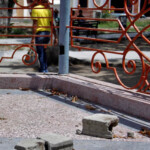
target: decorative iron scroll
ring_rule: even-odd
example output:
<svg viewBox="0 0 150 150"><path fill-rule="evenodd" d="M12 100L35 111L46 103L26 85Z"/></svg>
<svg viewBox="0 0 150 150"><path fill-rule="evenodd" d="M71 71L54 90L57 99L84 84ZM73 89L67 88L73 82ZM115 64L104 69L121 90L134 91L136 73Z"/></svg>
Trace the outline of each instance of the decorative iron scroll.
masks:
<svg viewBox="0 0 150 150"><path fill-rule="evenodd" d="M93 72L98 74L101 70L102 66L100 61L94 62L95 58L98 54L102 55L105 61L107 69L109 69L113 70L118 81L124 88L129 89L138 89L139 92L150 94L150 84L148 80L148 77L150 73L150 58L144 54L136 44L135 42L139 37L143 39L146 43L150 44L150 42L148 38L143 34L146 30L150 28L150 25L149 25L145 27L141 30L135 25L136 21L146 13L150 11L150 8L146 8L146 7L148 0L142 0L144 1L143 6L140 12L136 14L132 14L128 6L128 2L130 2L131 6L135 6L140 1L136 0L124 0L124 8L108 8L108 7L110 0L105 0L105 1L101 6L100 3L101 0L93 0L93 3L96 8L81 8L79 5L78 8L71 8L71 19L70 24L71 46L80 50L85 49L83 50L93 51L95 52L91 60L91 67ZM82 20L101 21L109 22L109 21L118 23L119 28L118 30L110 29L91 28L90 26L83 27L81 26L74 26L73 21L81 19L81 18L73 16L73 10L77 10L78 11L79 9L87 11L104 11L108 12L115 11L123 11L127 17L129 23L125 28L123 25L121 21L117 18L98 18L86 17L82 18ZM141 64L142 69L141 70L141 75L139 79L135 85L131 87L126 86L122 81L118 74L117 70L118 69L114 67L110 67L109 62L107 58L106 53L109 53L118 55L122 56L122 67L126 75L131 75L135 74L137 67L137 63L133 60L129 60L126 64L126 56L133 51L139 56ZM81 39L85 40L110 43L119 44L124 36L125 36L129 43L123 51L124 52L109 51L105 50L86 47L83 47L79 45L74 45L74 39ZM100 38L78 36L73 34L73 30L87 30L89 32L103 32L116 33L120 33L120 37L116 40L98 39ZM35 60L29 63L26 62L25 59L29 60L30 56L26 53L23 57L22 55L22 60L25 65L31 65L36 61L37 57L36 50L33 48L38 44L29 44L31 43L23 44L8 44L2 43L4 44L0 44L0 46L7 46L12 45L16 46L16 47L11 57L4 57L0 58L0 62L4 59L13 59L15 53L22 48L28 48L32 50L35 55ZM6 6L0 7L0 11L5 10L19 10L28 9L26 10L32 9L32 7L37 0L34 0L33 3L28 6L21 5L17 0L10 0L20 7L16 8ZM6 28L7 29L20 28L18 29L29 28L35 28L32 26L20 26L22 25L14 26L10 25L6 24L7 25L0 25L0 29ZM22 35L4 34L0 34L0 37L14 37L23 38L30 37L30 38L35 35ZM19 17L9 16L9 14L5 15L0 15L0 19L24 19L26 18L31 19L31 17L30 16L26 17ZM131 27L135 30L137 34L134 38L131 38L128 32L128 31ZM51 2L44 5L51 5L53 4L53 0L51 0ZM44 46L47 46L52 45L52 40L51 40L51 43ZM53 12L53 8L50 8L52 12ZM52 31L53 31L53 25L51 30ZM52 39L52 33L51 34L51 39ZM5 2L9 0L4 0ZM52 20L53 22L53 17Z"/></svg>
<svg viewBox="0 0 150 150"><path fill-rule="evenodd" d="M8 32L9 29L19 29L24 30L24 28L29 29L30 29L37 28L31 25L29 26L21 25L16 25L14 26L10 24L10 18L11 19L31 19L32 21L32 17L30 15L28 16L13 16L12 14L13 10L17 11L18 10L26 10L30 11L33 7L36 2L37 4L37 0L32 0L34 1L30 4L27 4L27 6L22 5L18 0L4 0L4 2L1 2L0 5L0 12L2 13L0 16L0 30L8 29L6 30L8 31L4 34L0 33L0 37L4 37L9 38L9 37L14 38L30 38L38 35L31 35L33 34L28 35L22 34L13 34ZM52 44L52 38L53 26L51 26L51 35L50 33L51 38L51 42L48 44L38 44L24 43L17 44L13 43L7 44L3 43L3 45L1 42L0 46L15 46L15 48L14 52L13 52L11 57L1 57L0 59L0 63L5 59L13 59L16 52L21 49L28 48L30 52L31 50L34 57L34 61L29 54L29 53L24 54L22 57L22 62L26 65L31 65L35 63L37 59L37 54L35 48L35 46L40 45L44 45L45 47L53 45ZM46 4L45 2L44 4L47 8L48 5L53 5L53 0L50 1L48 0ZM11 7L8 5L9 1L11 1L12 5L12 7ZM50 8L52 12L52 17L53 15L53 8ZM38 0L38 4L40 4L41 1ZM1 22L6 22L5 24L1 24ZM51 19L53 23L53 16ZM1 12L4 11L5 11L5 14ZM25 0L21 1L24 2L24 1ZM13 6L17 5L16 6L16 7ZM9 21L7 21L8 19Z"/></svg>
<svg viewBox="0 0 150 150"><path fill-rule="evenodd" d="M95 51L94 55L92 56L91 63L91 67L93 72L98 74L101 70L102 66L100 61L94 62L95 58L98 54L102 55L104 59L106 64L106 68L109 69L113 70L118 81L124 88L129 89L137 89L138 92L147 93L145 94L150 94L150 84L148 80L148 76L150 75L150 57L146 56L135 43L136 41L139 37L143 39L146 43L150 44L150 40L143 34L149 27L150 29L150 25L149 25L145 27L141 30L136 26L135 22L143 15L149 11L150 11L150 8L146 9L147 1L148 0L144 0L143 7L142 7L140 12L136 14L132 14L129 9L128 6L128 2L130 2L131 6L133 6L137 5L139 1L137 0L124 0L124 8L108 8L109 2L109 0L105 0L105 1L101 6L99 5L100 1L101 0L93 0L93 4L97 7L95 8L81 8L79 5L78 8L73 8L72 7L71 12L76 11L80 9L84 11L107 11L109 12L117 10L122 11L124 12L127 18L129 23L126 27L123 26L121 22L118 18L114 19L106 18L98 18L86 17L81 19L86 21L87 20L104 21L108 21L117 22L119 26L120 30L105 29L85 27L78 27L73 25L73 20L78 20L82 18L71 15L71 46L78 49L78 50L82 50ZM122 67L126 75L134 75L137 68L137 64L136 64L135 60L129 60L126 64L126 57L130 52L134 52L139 56L141 64L141 75L139 79L135 85L131 87L126 86L122 81L118 74L117 70L118 69L114 67L110 67L109 62L106 56L106 53L110 53L123 56L122 57ZM109 51L105 50L86 47L83 47L79 45L75 45L74 43L74 39L86 40L91 41L105 42L119 44L124 35L129 42L129 43L124 50L121 50L124 52ZM78 36L73 34L73 30L78 30L101 31L113 33L120 33L120 37L116 40L110 40L98 38ZM134 38L131 38L128 32L128 31L131 27L134 28L137 34Z"/></svg>

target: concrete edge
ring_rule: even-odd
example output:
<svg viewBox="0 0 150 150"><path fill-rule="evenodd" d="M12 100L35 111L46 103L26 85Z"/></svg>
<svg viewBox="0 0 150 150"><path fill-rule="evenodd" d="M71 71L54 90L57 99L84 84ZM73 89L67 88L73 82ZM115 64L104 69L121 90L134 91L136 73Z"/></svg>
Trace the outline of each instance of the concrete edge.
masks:
<svg viewBox="0 0 150 150"><path fill-rule="evenodd" d="M70 75L56 75L30 74L0 74L0 89L17 89L21 88L36 89L47 89L54 88L69 94L71 95L78 96L78 97L86 100L92 102L118 110L127 114L136 116L136 117L148 120L150 120L150 95L141 94L134 91L129 91L117 85L91 79L83 77L76 75L68 74Z"/></svg>
<svg viewBox="0 0 150 150"><path fill-rule="evenodd" d="M18 89L22 88L26 89L24 88L33 89L42 89L51 88L52 80L53 75L34 74L0 74L0 89Z"/></svg>

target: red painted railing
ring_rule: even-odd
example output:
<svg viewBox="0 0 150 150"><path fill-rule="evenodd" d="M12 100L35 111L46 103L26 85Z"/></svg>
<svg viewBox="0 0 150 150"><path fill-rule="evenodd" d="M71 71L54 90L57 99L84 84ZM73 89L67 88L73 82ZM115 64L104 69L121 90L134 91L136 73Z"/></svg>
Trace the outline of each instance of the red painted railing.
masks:
<svg viewBox="0 0 150 150"><path fill-rule="evenodd" d="M109 1L110 0L106 0L104 4L101 6L98 5L96 0L93 0L93 2L96 7L97 8L87 8L89 9L84 8L80 8L80 6L77 8L72 8L71 11L73 14L73 11L80 10L78 9L85 11L83 12L90 11L107 11L109 12L119 10L124 12L129 22L129 24L126 28L122 25L121 21L117 18L116 19L98 18L92 18L86 17L81 19L87 21L93 20L98 21L103 21L108 22L106 21L116 22L118 23L119 29L117 30L96 28L82 27L73 26L73 21L75 20L79 20L82 18L78 17L73 17L75 16L71 15L71 27L70 25L71 33L71 46L78 49L79 50L84 50L93 51L95 52L91 60L91 67L93 72L98 74L101 70L102 66L100 61L94 62L95 58L98 54L102 55L105 61L107 69L109 69L113 70L117 80L124 88L129 89L138 89L138 91L143 93L150 94L150 84L148 80L148 76L150 72L150 56L146 56L135 43L136 40L140 37L146 42L150 45L150 42L148 38L143 34L149 27L150 29L150 25L149 25L145 27L141 30L135 25L135 22L147 12L150 11L150 8L146 9L147 1L148 0L144 0L144 4L140 12L141 13L135 14L130 13L129 8L128 10L127 0L124 0L124 8L107 8ZM129 60L126 65L125 61L127 54L131 52L132 51L133 51L139 56L142 66L141 75L138 82L133 86L131 87L126 86L122 81L119 76L117 70L118 69L114 67L110 67L109 62L109 61L106 56L106 53L110 53L123 56L122 57L122 67L127 76L127 81L129 75L133 75L136 71L137 67L136 66L136 62L133 60ZM82 47L81 45L76 45L74 44L74 40L80 39L89 40L93 41L110 43L119 44L122 39L125 36L129 43L126 47L126 48L122 50L122 52L113 51L86 47ZM73 30L80 30L95 31L100 32L98 31L113 33L120 33L120 37L116 40L110 40L90 37L82 36L77 36L73 34ZM128 32L128 31L131 27L134 28L137 33L135 37L131 38ZM130 0L131 5L133 6L137 4L139 0Z"/></svg>
<svg viewBox="0 0 150 150"><path fill-rule="evenodd" d="M1 57L0 59L0 63L5 59L13 59L16 52L17 51L24 48L29 48L27 49L32 50L32 54L33 52L35 56L34 60L30 61L31 58L29 54L27 52L26 54L22 56L22 62L26 65L31 65L35 63L37 59L37 55L36 51L34 47L40 45L44 45L45 47L50 46L52 45L53 41L52 39L53 29L54 26L52 24L51 29L51 34L49 35L51 40L49 44L31 44L30 42L25 44L18 44L12 43L8 44L2 43L4 44L0 44L0 46L15 46L15 48L14 52L13 52L11 57ZM34 1L30 4L26 6L20 4L19 1L15 0L13 0L14 4L16 4L16 5L15 9L14 7L11 8L7 6L3 7L0 7L0 11L17 10L29 10L33 9L34 4L38 1L36 0L32 0ZM10 38L27 38L38 37L38 35L34 35L30 34L29 35L19 34L14 34L10 33L2 34L0 32L0 37ZM13 28L25 30L23 29L32 29L37 27L31 25L31 26L20 25L14 26L8 24L4 26L4 25L1 24L0 27L0 29L13 29ZM27 19L31 19L32 21L32 17L30 16L11 16L1 15L0 18L0 20L7 19L16 19L20 20ZM53 5L53 0L50 1L52 2L44 3L44 4L47 8L48 4L49 6ZM53 8L50 8L52 13L52 15L53 17ZM48 18L46 17L37 17L40 18ZM45 28L49 28L50 27L42 26ZM52 16L51 19L53 23L53 18ZM37 8L35 9L39 9L41 8ZM46 34L45 36L42 37L46 37ZM40 0L39 3L40 5Z"/></svg>
<svg viewBox="0 0 150 150"><path fill-rule="evenodd" d="M149 27L150 29L150 25L149 25L145 27L141 30L136 26L135 22L143 15L149 11L150 11L150 8L146 9L147 1L148 0L144 0L144 4L139 14L133 14L129 11L127 3L128 0L124 0L124 8L107 8L109 1L110 0L106 0L104 4L100 7L97 3L97 0L93 0L93 4L94 4L96 8L83 8L79 7L75 8L71 8L71 16L70 26L67 27L70 28L71 44L71 46L80 50L94 51L94 55L92 56L91 63L91 67L93 72L98 74L101 70L102 66L100 61L94 62L95 58L98 54L102 55L105 61L107 69L109 69L113 70L116 77L118 81L124 88L129 89L138 89L139 92L144 92L142 93L150 94L149 90L150 88L150 84L148 80L148 76L150 71L150 57L145 55L136 44L135 42L139 37L143 39L146 43L150 44L150 42L148 38L143 34ZM121 22L118 18L113 19L107 18L96 18L89 16L81 19L87 21L85 22L92 21L96 21L100 22L104 21L107 22L112 21L110 22L115 22L118 24L119 28L114 30L112 29L108 29L94 28L86 26L87 27L81 26L74 26L74 20L80 20L81 18L72 15L73 10L74 11L79 11L79 9L83 10L85 12L96 11L100 11L104 12L105 11L109 12L116 11L123 11L126 15L129 22L129 26L128 24L127 27L124 27ZM127 54L131 52L132 51L133 51L139 56L142 66L141 75L138 82L133 86L131 87L126 86L122 81L119 76L117 70L118 69L114 67L110 67L109 61L107 58L106 53L114 54L122 56L122 67L127 76L134 75L135 73L137 68L136 66L136 62L133 60L129 60L127 63L125 62ZM77 45L74 44L74 40L83 39L83 40L110 43L119 44L124 36L125 36L129 43L126 47L126 48L122 50L122 52L91 48ZM85 30L89 32L90 33L94 31L95 32L120 33L120 37L116 40L101 39L96 37L95 38L90 36L82 36L74 35L73 31L75 30ZM37 45L35 44L29 44L31 43L23 44L7 44L3 43L5 44L0 44L0 46L7 46L12 45L16 46L16 47L11 57L4 57L0 58L0 63L4 59L13 59L15 52L24 47L28 47L30 49L34 52L36 57L34 61L29 63L26 62L25 59L30 59L30 55L26 54L22 57L22 60L25 65L31 65L36 62L37 56L36 51L33 47ZM21 7L17 8L7 8L9 7L0 8L0 12L2 10L7 10L32 9L33 6L36 1L36 0L29 6L24 6L20 5L17 0L14 0L15 4ZM1 24L0 29L5 28L13 29L14 28L22 29L27 28L32 29L36 27L31 26L23 26L19 25L15 26L6 26L2 25ZM27 37L32 37L36 35L26 35L0 34L0 37L20 37L18 38ZM0 16L0 19L6 19L10 18L17 19L31 19L31 17L30 16L26 17L22 17ZM128 32L128 31L131 27L134 28L137 34L134 38L131 38ZM135 6L138 2L138 0L129 0L132 6ZM50 43L51 44L47 44L44 46L51 46L53 42L52 39ZM47 5L51 5L53 4L53 0L52 1L52 3L44 4ZM53 31L54 26L51 26L51 31ZM53 8L50 8L52 12L53 12ZM51 34L51 40L52 38L52 32ZM54 27L57 28L59 27Z"/></svg>

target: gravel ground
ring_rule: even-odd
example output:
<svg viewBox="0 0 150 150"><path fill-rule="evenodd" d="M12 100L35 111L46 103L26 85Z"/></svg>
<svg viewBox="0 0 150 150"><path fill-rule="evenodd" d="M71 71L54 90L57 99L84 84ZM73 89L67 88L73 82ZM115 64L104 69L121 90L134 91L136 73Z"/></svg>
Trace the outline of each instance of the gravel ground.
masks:
<svg viewBox="0 0 150 150"><path fill-rule="evenodd" d="M76 102L72 102L72 97L68 97L65 95L53 95L49 92L41 91L33 91L11 90L0 90L1 97L0 98L0 122L1 126L0 131L0 137L15 138L19 137L24 138L29 138L36 137L41 134L51 132L63 135L74 139L83 140L97 140L101 138L97 138L83 135L77 135L76 132L77 129L82 129L82 118L90 115L94 113L93 112L82 108L84 104L82 101L79 101L81 108L77 105L75 106ZM115 137L112 141L139 141L150 142L150 138L149 138L138 133L138 131L131 129L126 126L120 124L114 128L114 133ZM127 132L131 132L131 131L135 133L135 139L126 138Z"/></svg>

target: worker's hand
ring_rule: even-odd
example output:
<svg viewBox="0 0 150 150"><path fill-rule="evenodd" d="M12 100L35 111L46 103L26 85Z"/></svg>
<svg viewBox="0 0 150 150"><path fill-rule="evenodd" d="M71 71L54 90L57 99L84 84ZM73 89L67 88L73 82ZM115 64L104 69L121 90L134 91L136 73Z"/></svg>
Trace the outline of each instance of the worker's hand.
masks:
<svg viewBox="0 0 150 150"><path fill-rule="evenodd" d="M58 39L56 37L54 40L54 46L58 45Z"/></svg>

